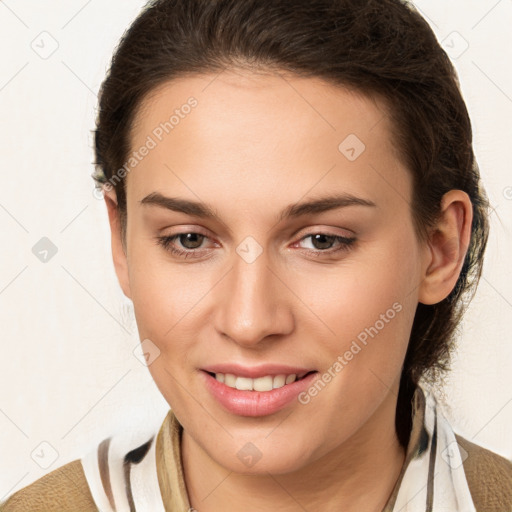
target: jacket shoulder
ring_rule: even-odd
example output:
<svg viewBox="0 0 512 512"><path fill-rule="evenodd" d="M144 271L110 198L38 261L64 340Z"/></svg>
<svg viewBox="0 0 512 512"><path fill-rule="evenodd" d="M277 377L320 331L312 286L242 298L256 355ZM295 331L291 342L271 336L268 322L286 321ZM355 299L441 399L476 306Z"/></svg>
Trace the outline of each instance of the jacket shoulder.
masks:
<svg viewBox="0 0 512 512"><path fill-rule="evenodd" d="M75 460L51 472L13 494L4 502L0 504L0 512L20 512L29 510L33 512L51 512L65 510L74 510L84 512L98 512L89 488L80 460Z"/></svg>
<svg viewBox="0 0 512 512"><path fill-rule="evenodd" d="M471 442L456 434L456 438L462 457L464 470L468 484L477 512L495 512L512 511L512 462L498 454Z"/></svg>

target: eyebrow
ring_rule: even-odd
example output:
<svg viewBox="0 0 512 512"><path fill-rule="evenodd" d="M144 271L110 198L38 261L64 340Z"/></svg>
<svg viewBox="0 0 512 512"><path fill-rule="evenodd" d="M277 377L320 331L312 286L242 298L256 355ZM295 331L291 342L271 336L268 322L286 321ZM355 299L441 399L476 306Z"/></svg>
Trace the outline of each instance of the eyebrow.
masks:
<svg viewBox="0 0 512 512"><path fill-rule="evenodd" d="M278 216L278 223L286 219L299 217L310 214L317 214L336 209L352 206L357 206L376 207L375 203L367 199L360 198L350 194L337 194L288 205ZM151 205L186 214L200 218L211 219L218 219L218 215L212 207L205 203L173 197L167 197L157 192L153 192L145 197L139 202L143 205Z"/></svg>

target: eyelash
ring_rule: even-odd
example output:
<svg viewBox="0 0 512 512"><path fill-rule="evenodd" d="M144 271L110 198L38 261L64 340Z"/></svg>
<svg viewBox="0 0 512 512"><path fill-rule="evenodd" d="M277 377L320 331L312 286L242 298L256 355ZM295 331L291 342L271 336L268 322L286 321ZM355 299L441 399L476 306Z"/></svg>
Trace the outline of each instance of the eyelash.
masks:
<svg viewBox="0 0 512 512"><path fill-rule="evenodd" d="M350 238L322 232L316 232L305 236L300 239L299 242L317 235L323 235L333 239L333 242L339 242L340 244L337 248L333 249L320 250L304 249L316 257L320 257L326 255L332 255L336 253L348 251L356 240L356 238ZM201 249L191 249L185 250L177 249L172 243L181 236L189 234L193 234L208 238L206 235L192 231L180 233L170 236L157 237L157 243L167 251L177 256L186 258L190 256L197 258L202 256L200 255L196 255Z"/></svg>

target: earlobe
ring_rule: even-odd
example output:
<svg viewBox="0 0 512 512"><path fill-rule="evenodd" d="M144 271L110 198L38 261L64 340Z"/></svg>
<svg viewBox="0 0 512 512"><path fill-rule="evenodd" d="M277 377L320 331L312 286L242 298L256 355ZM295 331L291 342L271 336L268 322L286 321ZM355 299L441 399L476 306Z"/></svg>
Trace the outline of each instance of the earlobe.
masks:
<svg viewBox="0 0 512 512"><path fill-rule="evenodd" d="M419 302L426 304L436 304L446 298L454 288L459 277L470 242L473 211L471 201L468 195L460 190L451 190L442 197L440 217L429 238L426 262L419 291Z"/></svg>
<svg viewBox="0 0 512 512"><path fill-rule="evenodd" d="M123 242L121 228L120 213L118 207L117 198L114 187L104 187L104 197L108 213L109 222L111 231L111 244L113 261L117 277L124 294L131 299L131 294L129 280L128 263L126 249Z"/></svg>

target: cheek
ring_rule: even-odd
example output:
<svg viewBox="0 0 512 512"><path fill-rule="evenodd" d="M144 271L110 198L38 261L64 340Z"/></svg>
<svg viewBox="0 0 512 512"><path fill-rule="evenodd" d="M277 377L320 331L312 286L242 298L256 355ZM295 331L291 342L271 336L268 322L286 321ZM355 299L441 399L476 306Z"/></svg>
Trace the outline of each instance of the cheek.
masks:
<svg viewBox="0 0 512 512"><path fill-rule="evenodd" d="M413 234L407 232L399 233L382 238L382 242L370 243L360 248L358 254L348 259L346 265L342 265L328 278L318 281L315 289L313 278L303 288L303 292L312 296L312 289L316 298L315 311L326 315L336 334L344 338L356 336L360 330L373 325L384 315L384 321L391 318L397 322L386 322L386 326L403 322L408 325L411 321L405 321L402 317L410 317L417 304L417 289L420 279L420 267L419 252ZM397 309L405 310L407 314L395 315Z"/></svg>
<svg viewBox="0 0 512 512"><path fill-rule="evenodd" d="M196 281L191 285L189 276L168 263L160 253L161 249L148 247L141 243L135 244L130 253L130 288L140 339L149 339L157 345L164 356L169 344L166 340L175 339L177 331L182 330L184 325L189 325L189 319L194 313L194 305L199 299L201 286ZM188 319L184 322L179 320L184 318Z"/></svg>
<svg viewBox="0 0 512 512"><path fill-rule="evenodd" d="M149 340L157 356L148 368L156 385L169 404L177 405L187 403L187 394L183 392L181 370L189 356L190 350L195 341L196 328L199 320L193 317L197 312L195 306L203 294L201 285L196 279L191 285L189 273L181 272L164 260L165 256L158 254L159 248L153 250L140 244L140 248L134 248L131 253L130 272L130 283L137 326L140 339L143 344Z"/></svg>
<svg viewBox="0 0 512 512"><path fill-rule="evenodd" d="M411 329L417 304L417 292L420 276L419 252L413 233L406 232L398 233L394 236L387 237L386 241L361 251L359 258L351 266L340 272L336 279L324 283L325 297L324 308L318 310L324 321L335 335L326 338L326 348L333 363L341 355L344 368L344 379L361 384L382 381L389 385L393 383L400 371L408 344Z"/></svg>

